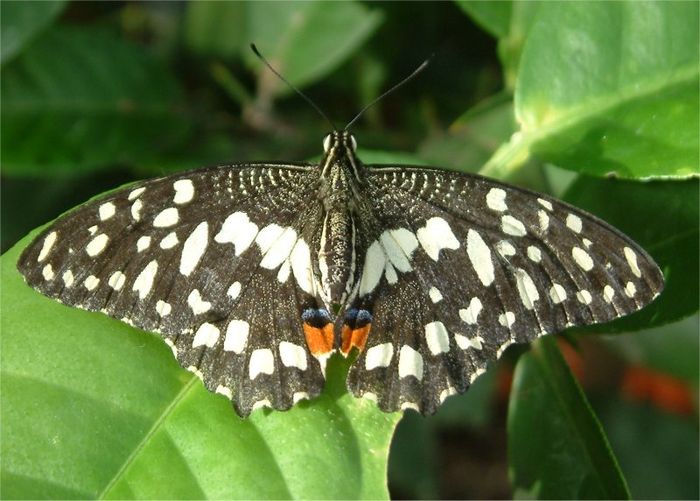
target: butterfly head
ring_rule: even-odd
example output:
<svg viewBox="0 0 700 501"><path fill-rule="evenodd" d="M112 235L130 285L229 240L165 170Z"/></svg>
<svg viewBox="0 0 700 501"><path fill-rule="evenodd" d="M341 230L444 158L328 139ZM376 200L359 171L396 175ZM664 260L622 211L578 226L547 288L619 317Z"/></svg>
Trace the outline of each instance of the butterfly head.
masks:
<svg viewBox="0 0 700 501"><path fill-rule="evenodd" d="M333 131L325 136L323 141L324 155L336 155L346 153L354 154L357 148L357 144L353 135L347 131Z"/></svg>

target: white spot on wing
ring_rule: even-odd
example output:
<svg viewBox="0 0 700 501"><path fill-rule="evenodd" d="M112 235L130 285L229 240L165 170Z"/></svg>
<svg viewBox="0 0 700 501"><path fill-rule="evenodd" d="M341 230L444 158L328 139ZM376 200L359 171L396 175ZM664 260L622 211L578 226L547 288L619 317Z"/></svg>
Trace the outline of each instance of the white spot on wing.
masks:
<svg viewBox="0 0 700 501"><path fill-rule="evenodd" d="M130 212L132 216L132 217L135 221L139 221L140 219L140 215L143 205L142 200L138 199L131 205Z"/></svg>
<svg viewBox="0 0 700 501"><path fill-rule="evenodd" d="M293 395L293 403L295 404L303 400L307 400L311 397L310 396L308 392L295 392Z"/></svg>
<svg viewBox="0 0 700 501"><path fill-rule="evenodd" d="M498 321L500 325L509 328L513 325L516 319L516 318L513 312L508 311L503 314L499 315Z"/></svg>
<svg viewBox="0 0 700 501"><path fill-rule="evenodd" d="M164 239L160 241L160 249L171 249L176 246L180 242L177 238L177 233L173 232L168 233Z"/></svg>
<svg viewBox="0 0 700 501"><path fill-rule="evenodd" d="M94 275L90 275L85 279L84 284L85 288L91 291L95 289L99 284L100 280L96 277Z"/></svg>
<svg viewBox="0 0 700 501"><path fill-rule="evenodd" d="M233 243L235 255L239 256L248 249L258 234L258 226L250 221L246 213L242 212L235 212L226 218L221 229L214 239L217 243Z"/></svg>
<svg viewBox="0 0 700 501"><path fill-rule="evenodd" d="M66 288L68 288L72 286L74 282L74 276L71 270L67 270L67 271L63 273L62 278L64 282Z"/></svg>
<svg viewBox="0 0 700 501"><path fill-rule="evenodd" d="M109 238L106 234L99 234L92 239L86 246L86 251L89 256L93 257L99 254L104 250L107 245Z"/></svg>
<svg viewBox="0 0 700 501"><path fill-rule="evenodd" d="M504 240L496 243L496 249L502 257L508 257L516 255L516 250L514 246L509 242Z"/></svg>
<svg viewBox="0 0 700 501"><path fill-rule="evenodd" d="M37 262L42 262L47 256L51 250L56 241L57 237L57 232L52 230L45 238L43 242L42 247L37 259Z"/></svg>
<svg viewBox="0 0 700 501"><path fill-rule="evenodd" d="M484 286L488 286L492 284L494 280L494 269L490 250L479 233L472 229L469 229L467 237L467 253L473 267L478 277Z"/></svg>
<svg viewBox="0 0 700 501"><path fill-rule="evenodd" d="M408 345L403 345L400 351L399 358L399 365L398 369L400 378L404 378L409 376L413 376L421 381L423 377L423 359L420 353Z"/></svg>
<svg viewBox="0 0 700 501"><path fill-rule="evenodd" d="M542 198L538 198L538 203L543 206L543 207L549 211L552 211L553 209L552 203Z"/></svg>
<svg viewBox="0 0 700 501"><path fill-rule="evenodd" d="M115 271L110 277L108 281L108 285L117 291L121 289L124 285L126 281L126 276L120 271Z"/></svg>
<svg viewBox="0 0 700 501"><path fill-rule="evenodd" d="M515 269L516 285L522 302L525 307L531 311L534 307L534 303L539 300L539 293L533 281L526 271L522 269Z"/></svg>
<svg viewBox="0 0 700 501"><path fill-rule="evenodd" d="M141 272L137 277L133 285L132 290L137 291L139 295L140 299L144 299L150 292L158 269L158 264L156 260L152 260Z"/></svg>
<svg viewBox="0 0 700 501"><path fill-rule="evenodd" d="M475 297L471 299L469 306L465 309L460 309L459 312L460 317L464 322L468 324L473 325L477 323L478 316L482 309L482 304L479 298Z"/></svg>
<svg viewBox="0 0 700 501"><path fill-rule="evenodd" d="M387 282L391 285L396 284L398 281L398 276L395 269L390 262L387 262L385 268L385 276L387 280Z"/></svg>
<svg viewBox="0 0 700 501"><path fill-rule="evenodd" d="M538 248L534 246L529 246L527 250L527 252L528 258L534 262L538 263L541 261L542 255L541 250Z"/></svg>
<svg viewBox="0 0 700 501"><path fill-rule="evenodd" d="M611 303L612 303L613 298L615 293L615 291L610 285L606 285L604 288L603 293L603 297L606 302Z"/></svg>
<svg viewBox="0 0 700 501"><path fill-rule="evenodd" d="M576 233L580 233L582 229L582 222L580 218L576 215L571 213L567 215L566 222L566 226Z"/></svg>
<svg viewBox="0 0 700 501"><path fill-rule="evenodd" d="M187 302L190 307L195 315L201 314L206 312L211 309L211 302L204 301L199 290L194 288L188 296Z"/></svg>
<svg viewBox="0 0 700 501"><path fill-rule="evenodd" d="M484 340L479 335L471 339L463 335L459 334L455 334L455 340L459 348L464 349L462 350L471 349L482 350Z"/></svg>
<svg viewBox="0 0 700 501"><path fill-rule="evenodd" d="M115 215L116 209L115 205L111 202L107 202L99 206L98 212L100 220L105 221L109 219Z"/></svg>
<svg viewBox="0 0 700 501"><path fill-rule="evenodd" d="M169 207L160 212L155 218L153 222L153 226L158 227L169 227L174 225L178 223L179 219L179 214L178 209L173 207Z"/></svg>
<svg viewBox="0 0 700 501"><path fill-rule="evenodd" d="M183 204L191 201L194 195L194 186L191 180L187 179L183 179L177 181L173 183L173 187L175 190L175 195L173 201L177 204Z"/></svg>
<svg viewBox="0 0 700 501"><path fill-rule="evenodd" d="M290 260L293 274L297 283L302 290L309 294L314 294L314 279L311 265L310 250L303 238L299 238L294 247L290 256Z"/></svg>
<svg viewBox="0 0 700 501"><path fill-rule="evenodd" d="M428 347L433 355L436 355L448 352L450 348L448 334L447 330L442 322L438 321L434 321L425 325L425 336Z"/></svg>
<svg viewBox="0 0 700 501"><path fill-rule="evenodd" d="M634 283L630 281L629 283L628 281L625 287L625 293L628 297L632 298L636 293L636 287Z"/></svg>
<svg viewBox="0 0 700 501"><path fill-rule="evenodd" d="M226 335L223 347L224 351L231 351L237 354L241 354L246 346L249 334L250 326L247 321L234 319L229 322L226 331Z"/></svg>
<svg viewBox="0 0 700 501"><path fill-rule="evenodd" d="M538 218L541 232L545 232L548 230L549 224L549 217L547 213L543 210L539 210L538 213Z"/></svg>
<svg viewBox="0 0 700 501"><path fill-rule="evenodd" d="M525 227L521 221L509 215L504 215L501 220L501 228L504 233L514 236L521 237L527 234Z"/></svg>
<svg viewBox="0 0 700 501"><path fill-rule="evenodd" d="M297 239L297 233L292 227L286 227L281 233L277 235L275 239L264 253L263 258L259 265L267 269L274 269L281 265L288 257L292 251ZM256 243L260 243L260 240L269 226L260 231L256 239Z"/></svg>
<svg viewBox="0 0 700 501"><path fill-rule="evenodd" d="M386 257L379 242L376 241L371 244L366 253L365 258L365 263L360 282L359 295L363 296L373 291L378 284L381 278L385 268Z"/></svg>
<svg viewBox="0 0 700 501"><path fill-rule="evenodd" d="M162 317L164 317L171 313L171 309L172 309L170 304L161 300L158 300L156 304L156 312Z"/></svg>
<svg viewBox="0 0 700 501"><path fill-rule="evenodd" d="M506 192L502 189L498 188L492 188L488 193L486 197L487 206L491 209L495 211L503 212L508 208L505 200L506 196Z"/></svg>
<svg viewBox="0 0 700 501"><path fill-rule="evenodd" d="M586 305L590 304L592 301L592 297L588 290L582 290L578 292L577 291L576 296L579 302Z"/></svg>
<svg viewBox="0 0 700 501"><path fill-rule="evenodd" d="M390 343L379 344L368 349L366 353L365 364L365 370L371 370L380 367L388 367L390 364L393 357L393 345Z"/></svg>
<svg viewBox="0 0 700 501"><path fill-rule="evenodd" d="M143 236L138 239L137 244L137 252L141 252L149 247L150 247L151 241L151 237L149 236Z"/></svg>
<svg viewBox="0 0 700 501"><path fill-rule="evenodd" d="M269 224L260 230L255 239L256 244L259 246L261 254L264 256L273 245L281 236L284 233L285 229L276 224Z"/></svg>
<svg viewBox="0 0 700 501"><path fill-rule="evenodd" d="M213 324L206 322L200 325L195 334L193 339L192 346L194 348L201 346L206 346L210 348L214 347L220 336L220 330Z"/></svg>
<svg viewBox="0 0 700 501"><path fill-rule="evenodd" d="M629 247L624 247L623 251L628 264L631 270L636 277L641 278L641 271L638 265L637 256L635 252Z"/></svg>
<svg viewBox="0 0 700 501"><path fill-rule="evenodd" d="M410 254L408 257L402 248L389 231L384 231L379 238L381 244L388 259L393 266L400 271L405 273L411 271L412 267L409 260Z"/></svg>
<svg viewBox="0 0 700 501"><path fill-rule="evenodd" d="M145 187L143 187L132 190L128 196L128 200L131 201L139 197L146 189Z"/></svg>
<svg viewBox="0 0 700 501"><path fill-rule="evenodd" d="M286 341L279 342L279 351L282 364L288 367L295 367L303 371L307 370L307 356L306 351L303 347Z"/></svg>
<svg viewBox="0 0 700 501"><path fill-rule="evenodd" d="M415 251L419 244L417 239L410 230L403 228L399 228L394 230L389 230L389 233L399 246L407 257L410 260L414 251Z"/></svg>
<svg viewBox="0 0 700 501"><path fill-rule="evenodd" d="M565 288L559 284L554 283L550 289L549 293L552 300L554 304L559 304L567 299L567 294Z"/></svg>
<svg viewBox="0 0 700 501"><path fill-rule="evenodd" d="M427 221L425 226L418 229L416 235L419 242L427 254L436 262L439 258L440 249L449 249L454 250L459 248L459 242L453 233L448 223L443 218L437 217L433 217Z"/></svg>
<svg viewBox="0 0 700 501"><path fill-rule="evenodd" d="M252 352L249 363L249 379L253 380L260 374L273 374L274 370L274 355L270 349L264 348L266 349L257 349Z"/></svg>
<svg viewBox="0 0 700 501"><path fill-rule="evenodd" d="M584 250L578 247L572 247L572 256L577 265L585 271L589 271L593 268L594 264L592 259L590 255Z"/></svg>
<svg viewBox="0 0 700 501"><path fill-rule="evenodd" d="M179 270L182 275L189 276L198 264L208 245L208 222L202 222L196 227L188 237L183 244Z"/></svg>
<svg viewBox="0 0 700 501"><path fill-rule="evenodd" d="M47 281L53 280L55 276L55 274L52 268L52 264L48 264L43 267L42 272L43 278Z"/></svg>
<svg viewBox="0 0 700 501"><path fill-rule="evenodd" d="M230 286L227 291L227 295L232 299L236 299L239 295L241 290L241 283L237 281L233 283Z"/></svg>
<svg viewBox="0 0 700 501"><path fill-rule="evenodd" d="M429 296L432 302L435 303L442 301L443 297L440 291L440 290L433 286L433 287L430 288L429 292Z"/></svg>
<svg viewBox="0 0 700 501"><path fill-rule="evenodd" d="M215 393L220 394L228 398L229 400L232 399L232 393L231 389L223 385L220 385L216 388Z"/></svg>

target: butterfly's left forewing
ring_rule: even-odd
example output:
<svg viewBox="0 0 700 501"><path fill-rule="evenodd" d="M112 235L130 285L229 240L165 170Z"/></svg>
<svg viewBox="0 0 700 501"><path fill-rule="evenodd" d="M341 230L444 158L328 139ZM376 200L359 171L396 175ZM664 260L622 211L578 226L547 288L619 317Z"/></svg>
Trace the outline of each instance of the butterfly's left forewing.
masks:
<svg viewBox="0 0 700 501"><path fill-rule="evenodd" d="M23 253L17 266L30 286L66 304L93 311L99 311L146 330L158 332L172 348L181 364L201 377L208 388L228 396L243 416L261 404L282 410L291 407L295 401L320 394L324 380L318 361L309 355L304 338L301 313L316 304L309 240L316 232L319 206L304 195L316 179L309 166L260 164L200 170L139 183L87 203L52 223Z"/></svg>
<svg viewBox="0 0 700 501"><path fill-rule="evenodd" d="M605 322L632 312L649 303L663 289L663 277L652 259L628 238L591 215L547 197L479 177L430 169L381 167L369 170L366 191L382 230L369 245L362 271L365 288L359 290L352 307L371 313L372 321L367 343L350 372L348 386L354 394L376 399L385 411L414 408L424 413L433 413L448 394L462 392L509 344L531 340L541 335L560 331L570 326Z"/></svg>

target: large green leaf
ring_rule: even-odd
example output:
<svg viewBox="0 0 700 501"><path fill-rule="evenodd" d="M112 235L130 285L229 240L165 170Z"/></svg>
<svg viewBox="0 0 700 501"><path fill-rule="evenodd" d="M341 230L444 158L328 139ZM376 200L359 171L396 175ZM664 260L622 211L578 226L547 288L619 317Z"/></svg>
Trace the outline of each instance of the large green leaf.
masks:
<svg viewBox="0 0 700 501"><path fill-rule="evenodd" d="M386 473L389 442L400 414L384 414L370 401L354 398L344 391L345 364L331 359L327 388L318 399L298 405L288 412L256 411L247 419L238 419L226 398L207 392L199 380L179 367L160 337L143 332L102 315L70 308L42 296L25 285L14 266L20 251L30 240L31 234L2 257L1 419L2 486L4 498L321 498L387 498Z"/></svg>
<svg viewBox="0 0 700 501"><path fill-rule="evenodd" d="M599 176L611 174L627 178L684 177L698 173L699 140L700 134L698 107L698 2L545 2L539 8L527 38L521 61L515 97L516 114L522 130L492 160L485 172L503 178L530 154L568 169Z"/></svg>
<svg viewBox="0 0 700 501"><path fill-rule="evenodd" d="M22 51L24 47L55 19L62 11L67 3L63 0L25 2L7 0L0 3L0 63L3 64Z"/></svg>
<svg viewBox="0 0 700 501"><path fill-rule="evenodd" d="M457 0L458 5L478 23L498 39L498 52L503 68L505 84L506 89L510 91L514 89L517 78L521 54L530 29L534 21L541 2L534 0L523 2L506 0L494 2L488 2L476 0Z"/></svg>
<svg viewBox="0 0 700 501"><path fill-rule="evenodd" d="M328 73L340 64L374 32L382 20L381 12L354 1L337 2L332 4L310 1L293 2L253 2L248 4L248 32L251 40L257 44L261 51L285 77L299 87L309 84ZM289 92L289 88L273 76L268 80L265 76L266 88L272 90L275 95ZM246 59L257 66L260 62L247 50Z"/></svg>
<svg viewBox="0 0 700 501"><path fill-rule="evenodd" d="M94 169L108 165L145 161L183 140L188 124L181 107L179 86L166 69L144 51L104 30L87 28L53 27L4 68L1 86L2 114L3 171L7 174L47 176Z"/></svg>
<svg viewBox="0 0 700 501"><path fill-rule="evenodd" d="M639 312L605 325L591 327L586 330L602 332L621 332L641 329L674 321L698 311L699 296L700 222L698 211L700 204L700 183L696 180L673 182L641 182L618 180L606 180L582 176L571 185L563 199L600 217L630 236L652 255L664 273L665 279L665 290L656 301Z"/></svg>
<svg viewBox="0 0 700 501"><path fill-rule="evenodd" d="M533 499L628 499L630 495L624 479L601 426L558 349L554 338L546 337L533 344L531 351L520 358L515 371L508 413L508 439L510 475L515 497Z"/></svg>
<svg viewBox="0 0 700 501"><path fill-rule="evenodd" d="M250 42L246 27L246 2L225 2L209 0L187 2L184 20L184 29L185 43L196 52L224 57L232 57L238 55L243 47L247 48Z"/></svg>

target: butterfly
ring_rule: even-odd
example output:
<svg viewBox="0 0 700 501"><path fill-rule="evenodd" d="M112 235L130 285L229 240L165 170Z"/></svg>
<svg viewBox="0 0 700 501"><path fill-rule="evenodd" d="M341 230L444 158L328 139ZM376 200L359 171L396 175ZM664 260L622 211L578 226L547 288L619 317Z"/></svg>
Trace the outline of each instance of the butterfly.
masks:
<svg viewBox="0 0 700 501"><path fill-rule="evenodd" d="M160 334L182 366L198 375L209 390L227 396L242 417L261 406L287 410L300 400L312 399L323 390L326 362L332 353L357 354L346 381L353 395L373 399L384 412L412 408L424 414L433 414L448 396L463 392L509 346L572 327L606 322L635 311L650 303L663 290L663 276L651 257L632 240L596 217L551 197L471 174L403 165L365 165L358 159L356 139L345 129L328 134L323 143L324 155L319 163L244 163L191 171L137 183L81 205L43 230L21 255L17 267L31 287L70 306L103 313L140 328Z"/></svg>
<svg viewBox="0 0 700 501"><path fill-rule="evenodd" d="M327 361L333 353L357 354L346 383L352 394L373 400L386 412L409 409L432 415L448 396L463 392L507 347L573 326L605 322L635 311L652 301L663 289L663 276L650 256L626 236L591 215L552 198L474 175L406 165L364 165L357 156L357 143L349 128L369 107L426 69L427 59L413 73L366 106L340 132L317 105L283 77L251 43L251 49L271 71L309 103L334 129L325 139L320 163L244 163L192 171L137 183L80 206L45 229L21 254L17 267L32 288L67 305L103 313L140 328L160 334L181 365L200 377L208 389L228 397L241 417L262 406L282 410L321 394Z"/></svg>

